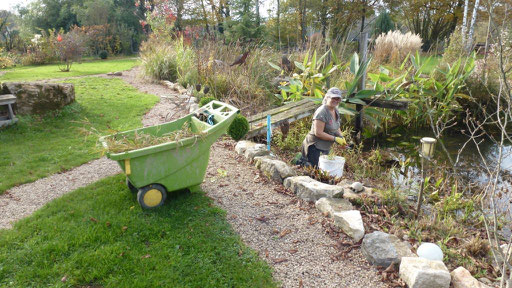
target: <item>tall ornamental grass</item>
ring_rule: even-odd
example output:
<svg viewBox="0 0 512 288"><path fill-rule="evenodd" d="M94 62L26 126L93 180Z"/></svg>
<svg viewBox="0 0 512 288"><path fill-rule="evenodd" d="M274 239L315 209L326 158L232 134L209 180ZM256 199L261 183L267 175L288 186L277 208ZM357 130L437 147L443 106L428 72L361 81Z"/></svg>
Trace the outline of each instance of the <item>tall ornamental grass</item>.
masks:
<svg viewBox="0 0 512 288"><path fill-rule="evenodd" d="M145 75L151 78L159 80L168 80L174 82L178 82L185 87L189 84L194 84L197 80L197 70L195 68L196 55L193 49L183 44L182 38L169 42L165 41L159 41L155 38L152 38L145 42L141 46L141 60Z"/></svg>
<svg viewBox="0 0 512 288"><path fill-rule="evenodd" d="M408 32L404 34L397 30L379 35L375 42L374 59L380 63L401 63L406 58L408 54L414 55L422 46L422 40L419 35Z"/></svg>

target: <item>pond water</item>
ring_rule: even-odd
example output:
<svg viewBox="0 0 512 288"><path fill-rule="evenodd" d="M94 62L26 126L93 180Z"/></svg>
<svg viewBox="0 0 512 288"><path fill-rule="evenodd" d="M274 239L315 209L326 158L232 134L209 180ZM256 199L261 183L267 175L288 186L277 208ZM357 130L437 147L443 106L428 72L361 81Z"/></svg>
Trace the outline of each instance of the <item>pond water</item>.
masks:
<svg viewBox="0 0 512 288"><path fill-rule="evenodd" d="M468 183L474 183L483 186L489 182L489 174L486 169L486 162L488 167L492 168L496 167L499 155L499 146L488 138L486 139L480 139L481 143L477 146L473 141L464 145L470 139L461 132L448 134L442 138L446 151L438 144L436 143L435 154L429 166L437 166L443 163L450 163L448 155L451 157L452 161L457 161L456 169L456 173L462 177ZM410 168L404 173L395 173L394 180L395 185L411 197L417 195L421 179L420 160L418 153L421 137L433 137L432 131L416 131L414 135L403 131L392 133L385 137L380 137L375 143L390 152L396 157L404 161L406 157L413 157L414 159ZM498 181L498 200L497 207L508 219L512 219L512 144L506 142L503 146L502 155L501 172ZM446 173L451 173L449 168Z"/></svg>

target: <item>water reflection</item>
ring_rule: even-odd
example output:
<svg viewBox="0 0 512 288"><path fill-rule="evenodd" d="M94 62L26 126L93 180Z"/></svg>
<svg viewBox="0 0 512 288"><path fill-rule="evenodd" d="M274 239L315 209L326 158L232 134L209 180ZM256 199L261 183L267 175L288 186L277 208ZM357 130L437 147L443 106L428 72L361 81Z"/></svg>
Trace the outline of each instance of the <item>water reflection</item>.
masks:
<svg viewBox="0 0 512 288"><path fill-rule="evenodd" d="M437 145L434 160L429 164L432 166L438 166L443 163L450 164L448 154L452 160L457 163L455 172L469 183L478 184L483 187L494 180L488 175L495 175L494 171L488 171L487 168L494 169L497 167L499 155L499 145L495 143L490 139L482 139L478 146L472 141L466 144L469 138L462 133L444 136L442 140L447 151L448 155L439 144ZM382 141L378 142L378 145L387 149L398 160L405 161L406 157L415 157L410 168L406 171L395 171L393 180L396 187L411 197L415 197L418 191L421 178L420 163L418 155L418 149L420 145L419 139L423 137L433 137L426 130L413 136L404 134L394 134ZM505 143L502 147L501 171L497 180L497 189L498 201L497 205L498 211L505 212L510 220L512 213L511 200L512 202L512 143ZM449 169L445 173L452 173Z"/></svg>

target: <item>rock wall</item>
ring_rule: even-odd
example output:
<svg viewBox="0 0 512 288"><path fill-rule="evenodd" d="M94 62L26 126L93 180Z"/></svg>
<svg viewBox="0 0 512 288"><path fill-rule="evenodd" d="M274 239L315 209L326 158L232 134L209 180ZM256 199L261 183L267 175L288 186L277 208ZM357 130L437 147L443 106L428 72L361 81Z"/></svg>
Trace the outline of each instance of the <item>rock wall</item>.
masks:
<svg viewBox="0 0 512 288"><path fill-rule="evenodd" d="M2 94L14 94L17 98L17 102L15 106L17 114L43 114L49 111L59 109L75 101L75 92L73 84L38 83L22 82L8 82L2 83L1 90Z"/></svg>

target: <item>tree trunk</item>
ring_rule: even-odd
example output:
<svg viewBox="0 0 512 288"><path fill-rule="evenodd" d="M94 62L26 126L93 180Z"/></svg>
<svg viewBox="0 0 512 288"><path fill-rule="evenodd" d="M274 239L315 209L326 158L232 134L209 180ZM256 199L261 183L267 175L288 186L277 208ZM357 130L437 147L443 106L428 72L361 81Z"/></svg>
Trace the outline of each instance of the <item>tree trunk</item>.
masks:
<svg viewBox="0 0 512 288"><path fill-rule="evenodd" d="M278 37L279 45L279 49L281 49L281 42L280 19L280 0L277 0L277 23Z"/></svg>
<svg viewBox="0 0 512 288"><path fill-rule="evenodd" d="M366 4L367 4L366 0L361 3L363 3L362 8L362 13L361 22L360 33L363 33L365 24L366 10Z"/></svg>
<svg viewBox="0 0 512 288"><path fill-rule="evenodd" d="M204 3L204 0L201 0L201 6L203 14L204 24L205 24L206 32L209 36L210 35L208 22L208 18L206 10Z"/></svg>
<svg viewBox="0 0 512 288"><path fill-rule="evenodd" d="M260 14L259 7L260 9L259 0L255 0L256 2L255 8L256 10L256 24L258 28L260 25Z"/></svg>
<svg viewBox="0 0 512 288"><path fill-rule="evenodd" d="M461 34L462 40L462 44L464 48L465 46L466 40L467 26L467 22L468 4L469 0L465 0L464 5L464 9L462 27Z"/></svg>
<svg viewBox="0 0 512 288"><path fill-rule="evenodd" d="M320 14L321 28L322 26L321 31L323 39L326 39L326 35L327 19L327 0L322 0L321 15Z"/></svg>
<svg viewBox="0 0 512 288"><path fill-rule="evenodd" d="M298 8L299 13L299 17L300 35L300 41L302 45L304 45L306 41L306 20L305 22L306 14L305 16L306 10L306 0L299 0L299 10Z"/></svg>
<svg viewBox="0 0 512 288"><path fill-rule="evenodd" d="M175 25L177 30L179 31L183 31L183 25L182 25L184 6L184 1L182 0L178 0L177 3L177 12Z"/></svg>
<svg viewBox="0 0 512 288"><path fill-rule="evenodd" d="M477 15L479 3L479 0L476 0L473 12L471 23L469 28L469 32L467 44L466 49L468 53L471 51L473 44L474 25L475 25Z"/></svg>

